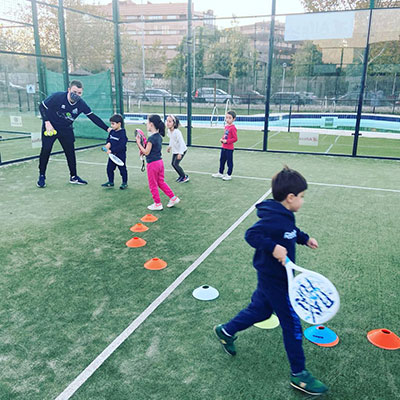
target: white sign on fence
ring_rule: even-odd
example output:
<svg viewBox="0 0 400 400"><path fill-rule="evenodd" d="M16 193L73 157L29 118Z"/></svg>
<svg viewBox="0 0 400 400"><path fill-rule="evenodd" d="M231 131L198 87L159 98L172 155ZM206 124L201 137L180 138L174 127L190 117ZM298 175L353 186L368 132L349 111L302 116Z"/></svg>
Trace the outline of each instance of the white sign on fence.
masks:
<svg viewBox="0 0 400 400"><path fill-rule="evenodd" d="M318 146L319 135L318 133L310 132L299 132L299 145L312 146Z"/></svg>
<svg viewBox="0 0 400 400"><path fill-rule="evenodd" d="M352 38L354 33L355 15L355 11L346 11L342 12L336 12L294 15L290 15L286 17L284 41L290 41L318 40L331 39L339 39Z"/></svg>
<svg viewBox="0 0 400 400"><path fill-rule="evenodd" d="M42 147L41 132L31 132L31 136L32 148L40 148Z"/></svg>
<svg viewBox="0 0 400 400"><path fill-rule="evenodd" d="M10 114L10 125L13 127L21 127L23 126L22 121L22 117L20 116L11 116Z"/></svg>

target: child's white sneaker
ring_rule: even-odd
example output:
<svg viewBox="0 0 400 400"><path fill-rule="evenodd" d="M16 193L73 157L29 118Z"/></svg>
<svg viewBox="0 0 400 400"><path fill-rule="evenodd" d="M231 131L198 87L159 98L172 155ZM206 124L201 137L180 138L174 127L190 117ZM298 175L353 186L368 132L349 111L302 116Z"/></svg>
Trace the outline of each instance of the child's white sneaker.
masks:
<svg viewBox="0 0 400 400"><path fill-rule="evenodd" d="M180 201L180 199L176 196L172 198L171 198L167 205L167 207L171 208L172 207L179 203Z"/></svg>
<svg viewBox="0 0 400 400"><path fill-rule="evenodd" d="M163 206L160 202L159 204L154 203L150 205L147 208L150 210L154 211L159 210L163 210Z"/></svg>
<svg viewBox="0 0 400 400"><path fill-rule="evenodd" d="M225 181L227 181L232 179L231 175L225 175L221 178Z"/></svg>
<svg viewBox="0 0 400 400"><path fill-rule="evenodd" d="M223 178L224 176L224 175L220 173L219 173L212 174L212 177L217 178Z"/></svg>

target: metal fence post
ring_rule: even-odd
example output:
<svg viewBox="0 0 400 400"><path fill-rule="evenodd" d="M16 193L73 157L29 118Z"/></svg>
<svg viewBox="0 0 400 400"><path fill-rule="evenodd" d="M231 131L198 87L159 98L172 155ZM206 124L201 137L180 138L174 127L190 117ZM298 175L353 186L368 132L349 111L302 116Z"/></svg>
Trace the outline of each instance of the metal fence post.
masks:
<svg viewBox="0 0 400 400"><path fill-rule="evenodd" d="M38 24L37 5L36 0L31 0L32 10L32 17L34 36L34 44L35 48L36 64L38 80L38 84L39 100L40 102L44 100L46 96L46 91L44 82L43 69L43 65L41 57L41 50ZM36 105L35 110L36 112Z"/></svg>
<svg viewBox="0 0 400 400"><path fill-rule="evenodd" d="M192 47L192 1L188 0L188 21L187 44L187 145L190 146L192 141L191 133L192 123L192 93L191 95L192 89L192 76L191 78L192 73L191 69Z"/></svg>
<svg viewBox="0 0 400 400"><path fill-rule="evenodd" d="M119 5L118 0L113 0L112 5L113 14L114 32L114 73L115 85L116 107L116 112L122 115L124 114L123 93L122 73L121 60L120 42L119 19Z"/></svg>
<svg viewBox="0 0 400 400"><path fill-rule="evenodd" d="M364 52L363 68L360 85L360 90L357 111L356 121L353 144L352 155L354 158L357 154L357 150L360 126L362 109L363 101L363 97L365 88L365 84L367 72L369 51L369 46L372 16L374 5L374 0L370 0L370 8L368 26L366 46Z"/></svg>
<svg viewBox="0 0 400 400"><path fill-rule="evenodd" d="M60 50L62 59L62 63L64 90L67 90L69 86L69 78L68 65L67 50L66 37L65 26L64 11L63 0L58 0L58 18L59 28L60 46Z"/></svg>
<svg viewBox="0 0 400 400"><path fill-rule="evenodd" d="M269 117L270 105L271 83L272 68L274 45L274 36L275 24L276 4L276 0L272 0L272 7L270 27L269 49L268 62L268 70L266 88L266 93L265 114L264 129L263 142L263 146L262 150L266 151L268 147L268 131Z"/></svg>

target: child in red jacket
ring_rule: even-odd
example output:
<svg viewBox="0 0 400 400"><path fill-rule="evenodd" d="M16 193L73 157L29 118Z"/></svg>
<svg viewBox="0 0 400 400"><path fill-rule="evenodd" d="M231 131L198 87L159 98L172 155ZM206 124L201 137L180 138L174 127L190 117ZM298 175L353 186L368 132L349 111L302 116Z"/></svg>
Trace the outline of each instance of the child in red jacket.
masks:
<svg viewBox="0 0 400 400"><path fill-rule="evenodd" d="M219 140L222 144L220 159L220 163L219 172L211 176L217 178L221 178L226 181L232 179L231 175L233 170L233 158L234 144L237 140L237 130L234 124L236 117L236 113L233 111L228 111L225 118L226 122L225 131L223 137ZM225 166L225 163L227 163L228 168L226 176L223 174Z"/></svg>

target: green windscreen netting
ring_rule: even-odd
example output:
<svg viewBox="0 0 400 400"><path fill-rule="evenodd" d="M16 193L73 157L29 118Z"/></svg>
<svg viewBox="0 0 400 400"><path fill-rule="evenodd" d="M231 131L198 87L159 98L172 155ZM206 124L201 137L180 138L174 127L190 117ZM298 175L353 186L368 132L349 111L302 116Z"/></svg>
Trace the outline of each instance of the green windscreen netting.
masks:
<svg viewBox="0 0 400 400"><path fill-rule="evenodd" d="M102 118L105 123L109 125L109 119L113 112L111 76L110 71L106 71L100 73L82 76L80 75L69 75L69 80L80 80L83 84L83 98L95 114ZM101 129L94 124L84 115L80 115L74 123L74 129L76 137L103 139L107 137L107 132ZM48 70L46 70L46 85L48 94L64 90L63 85L63 78L62 74Z"/></svg>

